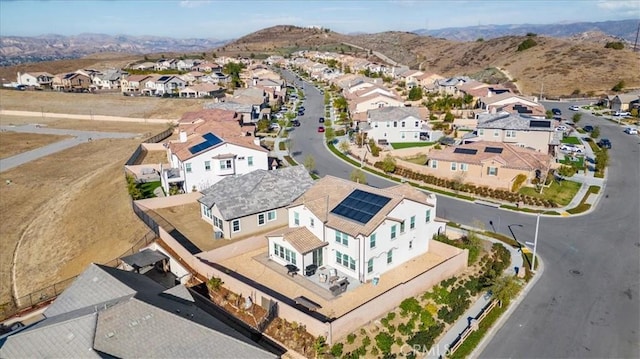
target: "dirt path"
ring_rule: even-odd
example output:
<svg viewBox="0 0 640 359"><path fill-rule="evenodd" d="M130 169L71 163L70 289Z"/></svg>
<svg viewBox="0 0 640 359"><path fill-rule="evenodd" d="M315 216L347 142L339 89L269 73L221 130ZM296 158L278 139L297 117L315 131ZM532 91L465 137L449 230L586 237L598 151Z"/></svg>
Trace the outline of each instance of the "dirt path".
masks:
<svg viewBox="0 0 640 359"><path fill-rule="evenodd" d="M523 93L520 88L517 82L513 82L513 78L509 72L505 69L498 67L495 68L500 71L502 73L507 77L509 81L513 83L520 94L522 94Z"/></svg>

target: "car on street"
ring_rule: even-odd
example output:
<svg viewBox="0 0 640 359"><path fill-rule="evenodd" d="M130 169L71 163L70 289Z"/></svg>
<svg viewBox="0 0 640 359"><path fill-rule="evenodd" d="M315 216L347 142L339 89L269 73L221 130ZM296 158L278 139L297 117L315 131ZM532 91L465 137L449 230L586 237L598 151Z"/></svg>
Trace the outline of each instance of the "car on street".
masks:
<svg viewBox="0 0 640 359"><path fill-rule="evenodd" d="M612 147L611 141L610 140L606 138L603 138L596 144L601 148L611 149Z"/></svg>
<svg viewBox="0 0 640 359"><path fill-rule="evenodd" d="M630 116L630 112L616 111L614 114L614 116Z"/></svg>
<svg viewBox="0 0 640 359"><path fill-rule="evenodd" d="M560 151L571 153L584 154L585 152L584 148L581 147L576 145L570 144L562 144L560 147Z"/></svg>
<svg viewBox="0 0 640 359"><path fill-rule="evenodd" d="M630 135L636 135L638 134L638 130L636 128L630 127L626 127L628 128L625 128L624 132Z"/></svg>
<svg viewBox="0 0 640 359"><path fill-rule="evenodd" d="M299 127L301 125L299 120L294 120L293 119L292 124L294 127Z"/></svg>
<svg viewBox="0 0 640 359"><path fill-rule="evenodd" d="M579 106L573 105L569 107L569 110L574 111L579 111Z"/></svg>
<svg viewBox="0 0 640 359"><path fill-rule="evenodd" d="M324 123L325 121L324 117L320 117L319 119L319 123Z"/></svg>
<svg viewBox="0 0 640 359"><path fill-rule="evenodd" d="M323 126L319 126L317 132L321 133L325 132L325 128Z"/></svg>
<svg viewBox="0 0 640 359"><path fill-rule="evenodd" d="M559 116L563 114L562 113L561 110L557 108L553 108L552 111L553 115Z"/></svg>
<svg viewBox="0 0 640 359"><path fill-rule="evenodd" d="M592 132L594 129L594 127L590 125L584 126L584 131L588 132Z"/></svg>

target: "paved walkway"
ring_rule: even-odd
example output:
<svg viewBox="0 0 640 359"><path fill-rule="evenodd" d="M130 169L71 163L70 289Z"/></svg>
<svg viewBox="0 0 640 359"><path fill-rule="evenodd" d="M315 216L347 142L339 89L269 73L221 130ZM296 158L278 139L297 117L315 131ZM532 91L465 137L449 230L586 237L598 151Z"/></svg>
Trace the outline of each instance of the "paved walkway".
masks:
<svg viewBox="0 0 640 359"><path fill-rule="evenodd" d="M66 135L75 136L73 138L60 141L13 156L0 160L0 172L2 172L40 158L75 146L79 144L99 139L105 139L114 138L119 139L140 137L140 134L90 131L85 131L49 128L40 125L32 124L17 126L0 126L0 131L8 131L26 133L48 134L53 135Z"/></svg>

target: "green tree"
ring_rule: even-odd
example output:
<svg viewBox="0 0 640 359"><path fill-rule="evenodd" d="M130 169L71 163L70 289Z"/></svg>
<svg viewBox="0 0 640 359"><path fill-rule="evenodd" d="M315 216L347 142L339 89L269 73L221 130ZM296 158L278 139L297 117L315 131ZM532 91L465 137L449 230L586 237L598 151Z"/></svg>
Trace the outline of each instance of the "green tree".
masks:
<svg viewBox="0 0 640 359"><path fill-rule="evenodd" d="M529 37L521 43L518 47L517 50L518 52L523 51L527 49L531 48L537 45L537 42L531 37Z"/></svg>
<svg viewBox="0 0 640 359"><path fill-rule="evenodd" d="M350 179L351 181L363 184L367 184L366 177L365 173L361 170L359 169L355 169L351 172L350 177Z"/></svg>
<svg viewBox="0 0 640 359"><path fill-rule="evenodd" d="M490 288L495 298L505 305L509 305L511 299L512 299L519 293L520 286L513 276L502 276L497 278L493 284Z"/></svg>
<svg viewBox="0 0 640 359"><path fill-rule="evenodd" d="M605 48L609 48L617 50L621 50L624 49L624 45L622 42L616 41L618 42L607 42L605 46Z"/></svg>
<svg viewBox="0 0 640 359"><path fill-rule="evenodd" d="M388 154L387 154L382 163L382 169L387 173L392 173L395 171L396 167L396 162L395 158Z"/></svg>
<svg viewBox="0 0 640 359"><path fill-rule="evenodd" d="M580 113L576 113L572 116L572 120L576 125L579 121L580 123L581 117L582 119L582 114Z"/></svg>
<svg viewBox="0 0 640 359"><path fill-rule="evenodd" d="M394 337L389 334L385 332L380 332L380 333L376 335L375 339L376 341L376 345L384 355L391 352L391 348L395 341Z"/></svg>
<svg viewBox="0 0 640 359"><path fill-rule="evenodd" d="M422 99L423 95L422 89L421 86L415 85L417 86L413 86L409 92L408 99L411 101L417 101Z"/></svg>
<svg viewBox="0 0 640 359"><path fill-rule="evenodd" d="M328 143L332 143L336 136L335 134L335 130L332 128L334 127L326 127L325 130L325 138Z"/></svg>
<svg viewBox="0 0 640 359"><path fill-rule="evenodd" d="M303 166L304 164L304 166L310 173L314 171L316 167L316 165L314 157L311 155L307 155L304 160Z"/></svg>
<svg viewBox="0 0 640 359"><path fill-rule="evenodd" d="M342 356L343 352L343 344L341 343L337 343L333 345L330 350L331 355L336 358L340 358Z"/></svg>
<svg viewBox="0 0 640 359"><path fill-rule="evenodd" d="M316 358L325 354L326 352L327 346L326 339L322 336L318 336L314 342L313 347L314 353Z"/></svg>
<svg viewBox="0 0 640 359"><path fill-rule="evenodd" d="M553 119L554 115L552 111L551 110L547 110L545 113L545 118L548 119Z"/></svg>
<svg viewBox="0 0 640 359"><path fill-rule="evenodd" d="M590 137L594 139L598 138L600 135L600 130L599 126L595 126L592 132L590 133Z"/></svg>
<svg viewBox="0 0 640 359"><path fill-rule="evenodd" d="M444 122L449 123L455 122L454 121L454 115L449 111L447 111L444 118Z"/></svg>
<svg viewBox="0 0 640 359"><path fill-rule="evenodd" d="M623 90L625 86L625 84L624 80L620 80L612 89L612 91L619 92Z"/></svg>
<svg viewBox="0 0 640 359"><path fill-rule="evenodd" d="M257 132L267 132L269 128L270 124L270 121L266 119L261 119L263 120L259 120L256 125L257 127Z"/></svg>
<svg viewBox="0 0 640 359"><path fill-rule="evenodd" d="M344 153L345 154L349 151L350 147L349 142L345 140L343 141L341 141L338 147L339 147L340 151Z"/></svg>
<svg viewBox="0 0 640 359"><path fill-rule="evenodd" d="M136 182L134 177L131 175L127 175L126 178L128 191L133 200L137 200L142 198L143 196L142 192Z"/></svg>

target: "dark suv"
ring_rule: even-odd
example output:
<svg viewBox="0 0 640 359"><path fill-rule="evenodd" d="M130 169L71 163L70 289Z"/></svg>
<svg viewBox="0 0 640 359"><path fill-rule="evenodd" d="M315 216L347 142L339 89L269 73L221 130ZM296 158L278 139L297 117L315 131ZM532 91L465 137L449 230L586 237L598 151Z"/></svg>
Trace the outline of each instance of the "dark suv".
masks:
<svg viewBox="0 0 640 359"><path fill-rule="evenodd" d="M550 111L552 111L553 115L559 116L562 115L561 110L557 108L554 108Z"/></svg>
<svg viewBox="0 0 640 359"><path fill-rule="evenodd" d="M600 148L602 148L611 149L612 147L611 141L609 139L603 138L597 143Z"/></svg>

